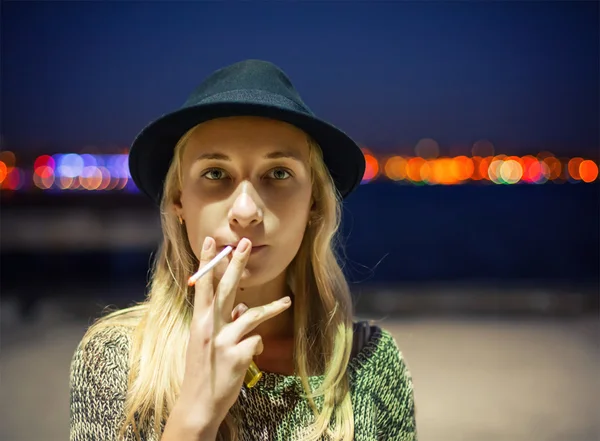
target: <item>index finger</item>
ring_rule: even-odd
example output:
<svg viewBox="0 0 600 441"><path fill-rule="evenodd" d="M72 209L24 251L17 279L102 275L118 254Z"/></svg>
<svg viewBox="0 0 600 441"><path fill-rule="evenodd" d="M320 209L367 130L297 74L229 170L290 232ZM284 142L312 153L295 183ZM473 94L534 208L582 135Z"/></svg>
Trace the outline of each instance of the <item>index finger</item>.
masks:
<svg viewBox="0 0 600 441"><path fill-rule="evenodd" d="M230 322L239 283L243 273L251 251L252 245L251 241L247 238L243 238L238 245L232 256L231 260L216 290L217 318L221 319L221 325Z"/></svg>
<svg viewBox="0 0 600 441"><path fill-rule="evenodd" d="M201 314L206 312L212 305L214 295L213 278L213 273L214 269L211 268L205 275L195 282L194 312L194 316L199 317ZM207 265L215 256L216 250L215 242L211 237L207 236L203 243L200 260L199 269L201 269Z"/></svg>

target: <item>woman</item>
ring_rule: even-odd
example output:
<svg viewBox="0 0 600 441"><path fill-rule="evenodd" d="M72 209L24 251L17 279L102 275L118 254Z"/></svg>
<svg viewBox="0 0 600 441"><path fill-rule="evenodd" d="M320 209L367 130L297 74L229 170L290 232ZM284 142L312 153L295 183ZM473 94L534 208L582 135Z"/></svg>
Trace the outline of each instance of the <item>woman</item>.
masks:
<svg viewBox="0 0 600 441"><path fill-rule="evenodd" d="M416 440L415 415L411 375L392 336L385 329L354 322L350 291L333 249L340 220L340 202L359 185L365 166L361 149L343 132L316 117L302 101L285 73L271 63L250 59L216 71L195 90L183 107L154 121L138 135L130 151L130 170L136 185L160 206L164 241L155 262L147 300L138 305L108 315L91 326L76 350L71 367L71 441L104 440L306 440ZM188 278L229 244L236 250L190 288ZM253 387L243 381L252 361L264 374Z"/></svg>

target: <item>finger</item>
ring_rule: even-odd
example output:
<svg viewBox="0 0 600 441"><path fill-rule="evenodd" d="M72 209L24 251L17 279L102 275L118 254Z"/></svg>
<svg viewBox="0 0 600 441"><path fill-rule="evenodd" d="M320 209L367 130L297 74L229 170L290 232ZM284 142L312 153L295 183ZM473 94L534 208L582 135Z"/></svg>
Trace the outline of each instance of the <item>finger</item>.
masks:
<svg viewBox="0 0 600 441"><path fill-rule="evenodd" d="M253 357L259 355L264 351L264 347L261 335L254 335L247 338L242 341L237 345L236 350L240 356L240 362L245 366L249 366L252 361L253 361Z"/></svg>
<svg viewBox="0 0 600 441"><path fill-rule="evenodd" d="M241 303L236 306L232 312L232 321L234 321L247 311L249 309L247 305L243 303Z"/></svg>
<svg viewBox="0 0 600 441"><path fill-rule="evenodd" d="M238 285L251 252L252 244L247 238L241 240L233 254L230 262L216 290L216 302L220 320L224 323L229 323L231 320L231 316L235 300ZM244 245L248 245L246 249L243 249Z"/></svg>
<svg viewBox="0 0 600 441"><path fill-rule="evenodd" d="M220 281L225 272L227 268L229 263L229 258L225 258L220 260L214 268L214 275L213 279Z"/></svg>
<svg viewBox="0 0 600 441"><path fill-rule="evenodd" d="M263 306L250 309L233 322L227 325L227 329L224 333L229 344L236 344L244 340L246 335L251 332L262 323L280 314L291 306L291 302L286 302L285 299L290 299L287 297Z"/></svg>
<svg viewBox="0 0 600 441"><path fill-rule="evenodd" d="M214 268L213 268L195 283L194 315L199 317L211 308L214 296L213 277ZM215 257L216 251L215 243L212 238L207 236L204 241L201 253L199 269L205 266Z"/></svg>

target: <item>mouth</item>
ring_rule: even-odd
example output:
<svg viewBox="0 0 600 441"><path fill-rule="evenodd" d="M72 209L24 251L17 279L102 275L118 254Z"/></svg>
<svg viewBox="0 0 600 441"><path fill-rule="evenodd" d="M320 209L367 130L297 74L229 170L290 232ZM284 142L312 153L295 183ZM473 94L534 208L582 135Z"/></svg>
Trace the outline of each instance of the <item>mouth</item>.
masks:
<svg viewBox="0 0 600 441"><path fill-rule="evenodd" d="M261 251L262 250L267 248L267 245L260 245L258 246L253 246L251 250L251 255L253 255ZM233 249L234 252L236 250L236 246L232 245L230 245ZM225 248L226 247L221 247L221 250Z"/></svg>
<svg viewBox="0 0 600 441"><path fill-rule="evenodd" d="M266 245L262 245L260 246L256 246L252 247L251 251L251 255L255 254L259 252L267 247Z"/></svg>

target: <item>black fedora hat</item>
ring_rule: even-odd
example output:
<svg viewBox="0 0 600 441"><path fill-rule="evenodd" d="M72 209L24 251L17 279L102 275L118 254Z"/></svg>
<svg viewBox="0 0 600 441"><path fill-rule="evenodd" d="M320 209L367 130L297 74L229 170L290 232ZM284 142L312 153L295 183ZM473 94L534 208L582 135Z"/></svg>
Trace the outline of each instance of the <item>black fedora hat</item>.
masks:
<svg viewBox="0 0 600 441"><path fill-rule="evenodd" d="M220 69L213 73L196 88L180 109L162 116L147 126L138 134L131 147L129 155L129 166L131 175L138 188L159 205L163 189L164 180L173 157L174 148L179 140L188 130L201 123L215 118L233 116L261 116L289 123L301 129L311 136L322 148L325 163L343 199L360 184L365 170L365 160L359 146L346 134L334 126L318 118L304 103L288 77L280 68L269 62L258 60L246 60Z"/></svg>

